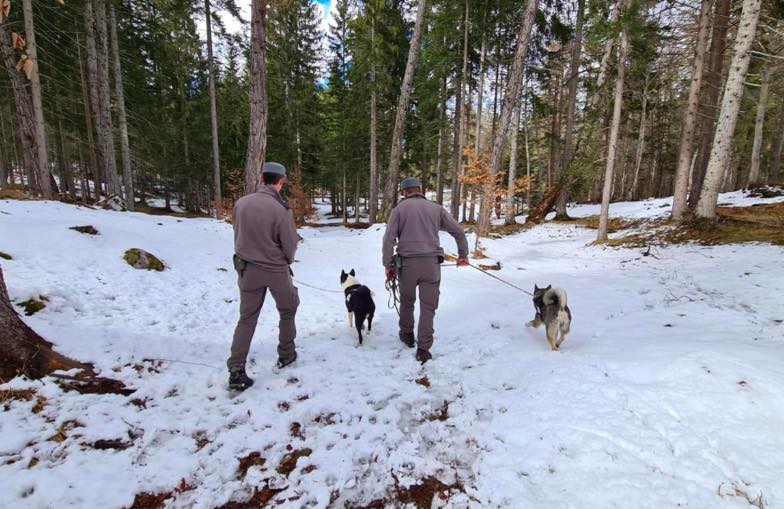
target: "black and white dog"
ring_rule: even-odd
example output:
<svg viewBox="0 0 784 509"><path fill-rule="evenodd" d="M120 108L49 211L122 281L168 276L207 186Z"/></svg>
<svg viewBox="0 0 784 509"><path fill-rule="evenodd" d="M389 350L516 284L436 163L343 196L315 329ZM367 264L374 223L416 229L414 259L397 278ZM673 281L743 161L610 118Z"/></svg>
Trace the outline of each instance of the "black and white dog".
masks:
<svg viewBox="0 0 784 509"><path fill-rule="evenodd" d="M346 307L348 312L348 326L352 328L352 313L354 318L354 325L358 331L359 344L361 345L363 341L362 331L365 319L367 319L368 325L368 333L372 328L372 322L375 310L375 306L372 296L372 292L368 287L363 285L356 279L354 268L348 273L342 270L340 278L341 286L344 290Z"/></svg>

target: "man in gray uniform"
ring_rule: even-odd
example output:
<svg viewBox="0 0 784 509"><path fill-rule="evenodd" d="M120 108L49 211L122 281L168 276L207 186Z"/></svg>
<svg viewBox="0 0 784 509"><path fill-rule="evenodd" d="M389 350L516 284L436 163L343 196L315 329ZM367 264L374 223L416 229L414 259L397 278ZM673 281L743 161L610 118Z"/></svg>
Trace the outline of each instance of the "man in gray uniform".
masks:
<svg viewBox="0 0 784 509"><path fill-rule="evenodd" d="M415 347L414 327L414 308L417 288L419 288L420 314L417 335L418 347L415 358L423 363L431 359L430 349L433 342L433 320L439 301L441 273L440 267L444 253L439 241L439 231L446 231L456 240L458 248L458 267L468 265L468 247L465 234L460 226L443 207L426 199L422 191L421 182L415 178L407 178L401 182L401 193L404 198L393 210L389 219L383 241L383 262L388 280L398 277L400 297L399 339L410 348ZM392 254L397 245L397 255Z"/></svg>
<svg viewBox="0 0 784 509"><path fill-rule="evenodd" d="M238 274L238 283L240 291L240 317L234 334L230 357L227 362L229 370L229 389L244 390L254 384L245 371L245 364L259 315L268 290L274 299L280 316L277 367L282 368L296 361L295 339L296 335L295 316L299 303L298 290L293 284L291 271L289 265L293 263L298 241L296 227L288 204L284 202L279 193L285 183L286 170L281 164L270 162L263 165L261 177L264 185L258 192L242 197L236 202L233 212L233 221L235 244L234 264Z"/></svg>

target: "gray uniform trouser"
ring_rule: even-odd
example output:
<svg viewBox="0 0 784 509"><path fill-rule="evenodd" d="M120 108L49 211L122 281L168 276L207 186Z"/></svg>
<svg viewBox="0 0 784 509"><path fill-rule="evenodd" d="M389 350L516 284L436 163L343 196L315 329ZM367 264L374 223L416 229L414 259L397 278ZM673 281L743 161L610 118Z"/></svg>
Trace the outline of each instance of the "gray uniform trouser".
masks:
<svg viewBox="0 0 784 509"><path fill-rule="evenodd" d="M403 258L399 276L400 306L400 318L399 322L400 334L404 337L411 338L414 334L414 308L416 300L416 290L419 289L420 311L418 328L416 337L419 349L429 350L433 344L434 324L435 313L438 307L440 292L441 268L436 256L421 257Z"/></svg>
<svg viewBox="0 0 784 509"><path fill-rule="evenodd" d="M268 271L249 263L238 281L240 292L240 317L236 327L231 348L231 355L227 362L229 369L244 367L256 326L268 289L274 298L279 315L279 335L278 352L279 358L289 359L295 355L295 339L296 335L295 316L299 303L298 290L293 284L291 276L288 272L276 272Z"/></svg>

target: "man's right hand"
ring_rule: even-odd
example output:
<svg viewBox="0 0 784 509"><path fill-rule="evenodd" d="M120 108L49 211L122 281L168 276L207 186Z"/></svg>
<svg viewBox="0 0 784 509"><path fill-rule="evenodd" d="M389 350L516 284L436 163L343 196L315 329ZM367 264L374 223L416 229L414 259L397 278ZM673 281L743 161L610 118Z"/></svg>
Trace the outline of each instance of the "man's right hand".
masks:
<svg viewBox="0 0 784 509"><path fill-rule="evenodd" d="M469 261L468 258L458 258L456 262L456 266L459 267L467 266L469 265Z"/></svg>
<svg viewBox="0 0 784 509"><path fill-rule="evenodd" d="M387 267L385 270L387 280L391 280L395 279L396 275L396 272L394 267Z"/></svg>

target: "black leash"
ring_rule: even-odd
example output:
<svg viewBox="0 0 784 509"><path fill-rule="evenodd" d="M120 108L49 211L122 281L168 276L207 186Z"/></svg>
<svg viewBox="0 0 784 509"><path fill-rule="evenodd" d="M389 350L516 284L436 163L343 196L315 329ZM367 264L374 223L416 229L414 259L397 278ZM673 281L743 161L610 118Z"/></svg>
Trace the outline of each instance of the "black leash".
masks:
<svg viewBox="0 0 784 509"><path fill-rule="evenodd" d="M389 292L388 307L390 309L394 308L400 317L400 313L399 306L400 302L398 289L397 278L394 278L388 278L385 283L385 289Z"/></svg>

